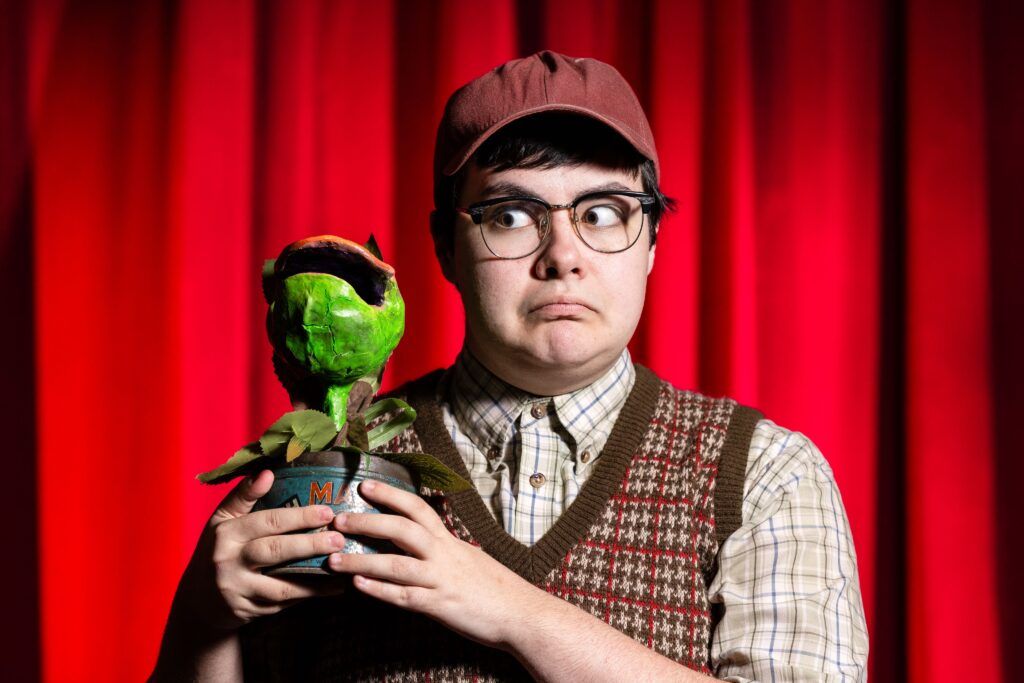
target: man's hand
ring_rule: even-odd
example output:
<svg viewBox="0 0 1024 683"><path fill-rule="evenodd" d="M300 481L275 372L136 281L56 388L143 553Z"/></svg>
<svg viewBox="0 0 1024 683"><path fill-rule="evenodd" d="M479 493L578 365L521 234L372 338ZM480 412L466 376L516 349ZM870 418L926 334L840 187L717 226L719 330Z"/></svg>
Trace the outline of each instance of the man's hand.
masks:
<svg viewBox="0 0 1024 683"><path fill-rule="evenodd" d="M420 496L368 479L360 484L359 493L373 504L388 508L398 514L342 514L335 517L334 527L344 533L390 540L410 555L378 554L332 554L328 565L333 570L354 575L353 584L358 590L383 601L430 616L461 635L491 647L507 647L509 634L517 615L529 614L530 606L545 598L546 594L479 549L454 537L431 507Z"/></svg>
<svg viewBox="0 0 1024 683"><path fill-rule="evenodd" d="M427 615L464 636L488 646L500 648L514 654L534 678L545 681L607 681L638 680L694 682L712 680L657 653L582 610L534 586L479 549L454 537L429 505L418 496L377 482L364 481L358 491L368 500L398 514L359 514L337 515L334 525L340 532L390 540L410 556L388 554L348 555L337 553L330 556L329 566L336 571L352 574L356 589L386 602Z"/></svg>
<svg viewBox="0 0 1024 683"><path fill-rule="evenodd" d="M324 581L316 585L304 585L280 578L265 576L261 569L284 562L332 553L344 545L343 535L333 532L294 535L289 532L326 526L334 515L329 505L283 508L251 512L255 502L269 491L275 477L270 470L264 470L254 478L244 480L226 497L210 518L179 587L179 595L184 591L188 611L201 622L225 630L234 630L257 617L273 614L300 600L319 595L335 594L342 590L341 582Z"/></svg>
<svg viewBox="0 0 1024 683"><path fill-rule="evenodd" d="M328 554L342 547L345 539L338 533L291 534L287 532L326 526L333 517L333 510L326 505L251 512L255 502L269 491L274 479L273 473L266 469L254 478L244 480L222 501L205 528L177 589L152 680L241 680L241 663L236 631L242 625L258 617L276 613L297 601L319 595L337 594L343 590L343 582L326 580L312 586L263 575L260 569L287 561Z"/></svg>

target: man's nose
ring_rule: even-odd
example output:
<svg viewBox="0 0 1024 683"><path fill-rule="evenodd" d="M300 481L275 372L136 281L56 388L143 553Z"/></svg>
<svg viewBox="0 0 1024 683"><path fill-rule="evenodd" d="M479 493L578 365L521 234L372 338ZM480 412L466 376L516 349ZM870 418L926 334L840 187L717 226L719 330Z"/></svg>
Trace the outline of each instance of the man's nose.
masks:
<svg viewBox="0 0 1024 683"><path fill-rule="evenodd" d="M544 245L535 265L537 277L543 279L562 277L571 273L580 273L582 265L581 252L582 245L575 234L572 222L572 209L568 207L554 207L550 210L548 219L549 223Z"/></svg>

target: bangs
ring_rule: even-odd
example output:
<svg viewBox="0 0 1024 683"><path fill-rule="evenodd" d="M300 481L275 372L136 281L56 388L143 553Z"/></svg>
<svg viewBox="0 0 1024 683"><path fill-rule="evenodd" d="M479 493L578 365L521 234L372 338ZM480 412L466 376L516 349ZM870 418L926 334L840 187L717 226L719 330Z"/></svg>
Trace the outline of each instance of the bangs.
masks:
<svg viewBox="0 0 1024 683"><path fill-rule="evenodd" d="M550 169L591 163L630 173L634 179L639 176L641 165L647 160L620 135L603 123L587 117L563 112L550 112L523 118L504 127L480 146L473 157L478 166L499 171L515 168L535 168Z"/></svg>

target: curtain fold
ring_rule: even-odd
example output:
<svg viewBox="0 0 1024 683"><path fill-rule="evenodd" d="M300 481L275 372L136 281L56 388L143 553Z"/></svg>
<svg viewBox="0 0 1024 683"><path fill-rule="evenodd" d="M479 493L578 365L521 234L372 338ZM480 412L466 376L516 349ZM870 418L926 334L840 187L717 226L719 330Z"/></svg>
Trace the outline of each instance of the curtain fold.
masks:
<svg viewBox="0 0 1024 683"><path fill-rule="evenodd" d="M1024 634L1016 539L1024 518L1014 501L1024 468L1017 454L1016 419L1024 404L1020 291L1024 291L1024 93L1023 9L1011 2L664 0L330 1L168 0L94 4L83 0L22 0L2 4L0 92L0 255L9 330L3 339L4 413L13 424L19 560L1 570L9 585L22 586L10 618L25 627L0 650L21 678L138 680L151 669L174 588L204 522L228 488L201 487L193 476L218 464L288 408L271 368L259 279L262 263L299 236L334 232L363 242L372 232L396 270L408 308L406 336L388 367L386 387L451 362L462 341L459 295L440 275L429 234L433 139L444 101L454 88L506 60L543 47L611 62L632 82L650 117L661 155L664 190L679 203L662 227L644 316L631 346L635 358L682 387L734 396L816 441L834 469L853 529L872 644L872 680L1010 680L1012 647Z"/></svg>
<svg viewBox="0 0 1024 683"><path fill-rule="evenodd" d="M907 165L911 172L907 176L907 447L908 573L909 674L918 681L942 676L996 680L1000 673L995 585L993 424L989 350L990 318L988 210L986 204L985 113L981 10L975 3L943 4L912 2L908 5ZM944 617L939 595L972 596L971 627ZM947 661L943 654L962 647L973 653L972 659ZM956 571L949 570L952 550L965 540L967 552L955 554Z"/></svg>

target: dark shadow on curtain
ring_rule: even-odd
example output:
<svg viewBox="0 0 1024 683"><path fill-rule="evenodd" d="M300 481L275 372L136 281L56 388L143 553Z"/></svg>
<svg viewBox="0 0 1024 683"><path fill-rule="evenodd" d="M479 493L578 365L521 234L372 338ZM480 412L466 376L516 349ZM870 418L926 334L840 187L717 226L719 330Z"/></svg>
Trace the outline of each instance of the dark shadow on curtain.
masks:
<svg viewBox="0 0 1024 683"><path fill-rule="evenodd" d="M547 40L544 17L544 0L517 0L515 5L517 28L517 49L520 56L526 56L545 49Z"/></svg>
<svg viewBox="0 0 1024 683"><path fill-rule="evenodd" d="M6 468L4 503L13 516L5 531L9 550L0 569L0 580L8 588L4 606L6 628L0 643L0 657L7 680L38 680L40 673L37 490L36 472L35 357L32 225L33 221L28 110L27 43L28 10L22 2L0 3L0 178L0 289L4 294L4 333L0 338L0 374L4 379L0 399L0 412L6 425L5 452Z"/></svg>
<svg viewBox="0 0 1024 683"><path fill-rule="evenodd" d="M1024 174L1024 96L1021 75L1024 71L1024 50L1020 38L1024 29L1024 6L1012 0L1000 0L984 4L984 44L987 174L990 242L991 325L991 369L993 385L995 499L996 587L1000 621L1002 668L1007 680L1020 668L1017 657L1024 631L1024 592L1021 588L1021 578L1024 574L1024 554L1019 547L1024 519L1020 502L1024 470L1021 442L1021 417L1024 412L1024 294L1021 287L1021 275L1024 271L1024 196L1021 185Z"/></svg>
<svg viewBox="0 0 1024 683"><path fill-rule="evenodd" d="M884 45L879 82L882 88L881 193L881 258L879 371L876 566L874 630L870 635L872 679L878 681L907 681L906 554L906 464L907 442L906 417L906 349L907 247L906 72L906 10L903 2L884 4Z"/></svg>

